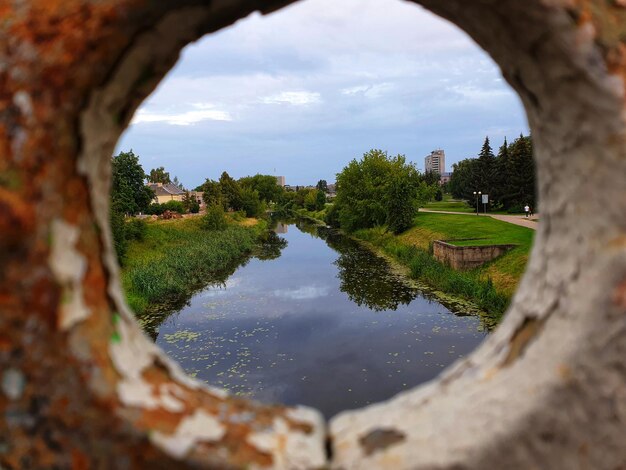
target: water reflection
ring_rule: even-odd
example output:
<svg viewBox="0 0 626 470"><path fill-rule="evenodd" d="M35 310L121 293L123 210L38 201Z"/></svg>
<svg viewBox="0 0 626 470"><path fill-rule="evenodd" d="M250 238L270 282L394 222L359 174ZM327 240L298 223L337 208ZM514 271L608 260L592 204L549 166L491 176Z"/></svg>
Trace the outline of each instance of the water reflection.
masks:
<svg viewBox="0 0 626 470"><path fill-rule="evenodd" d="M373 255L352 240L339 234L332 230L321 228L318 232L330 247L337 251L340 255L334 263L338 270L338 276L341 282L340 289L347 294L350 300L360 306L364 305L376 311L391 310L397 310L399 305L407 305L420 294L418 290L413 288L391 273L385 261L381 258Z"/></svg>
<svg viewBox="0 0 626 470"><path fill-rule="evenodd" d="M182 365L188 373L237 395L246 396L262 401L309 405L318 408L328 417L340 411L382 400L434 377L449 363L471 351L485 336L477 317L459 317L440 304L427 299L390 271L385 261L335 232L299 222L277 239L286 238L280 256L271 260L251 259L233 273L221 287L211 286L197 293L187 305L160 325L157 343Z"/></svg>

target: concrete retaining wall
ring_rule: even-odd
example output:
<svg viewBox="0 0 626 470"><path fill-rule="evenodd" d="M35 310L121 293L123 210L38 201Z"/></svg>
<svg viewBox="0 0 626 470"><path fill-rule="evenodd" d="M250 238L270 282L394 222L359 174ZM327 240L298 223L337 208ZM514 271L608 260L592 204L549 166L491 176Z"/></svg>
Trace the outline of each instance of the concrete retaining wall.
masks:
<svg viewBox="0 0 626 470"><path fill-rule="evenodd" d="M433 254L436 259L458 270L465 270L475 268L500 256L517 245L510 244L506 245L459 246L453 245L444 241L437 240L433 242Z"/></svg>

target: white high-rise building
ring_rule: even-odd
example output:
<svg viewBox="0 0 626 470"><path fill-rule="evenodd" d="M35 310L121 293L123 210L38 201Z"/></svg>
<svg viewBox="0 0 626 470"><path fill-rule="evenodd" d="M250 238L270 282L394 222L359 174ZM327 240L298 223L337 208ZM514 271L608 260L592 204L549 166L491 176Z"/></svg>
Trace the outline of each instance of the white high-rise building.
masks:
<svg viewBox="0 0 626 470"><path fill-rule="evenodd" d="M441 175L445 174L445 153L442 149L432 150L431 154L425 157L425 172L435 172Z"/></svg>

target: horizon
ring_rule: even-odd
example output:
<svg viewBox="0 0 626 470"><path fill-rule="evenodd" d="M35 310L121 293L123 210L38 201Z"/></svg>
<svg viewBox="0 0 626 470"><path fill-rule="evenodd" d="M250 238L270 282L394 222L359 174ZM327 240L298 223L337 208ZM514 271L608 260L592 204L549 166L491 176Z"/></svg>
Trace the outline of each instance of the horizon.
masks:
<svg viewBox="0 0 626 470"><path fill-rule="evenodd" d="M452 171L452 164L477 155L487 135L495 153L506 136L511 142L518 134L529 134L525 113L515 92L506 84L493 60L463 32L420 7L395 0L346 0L337 6L330 0L305 0L266 16L253 14L231 26L203 38L184 49L178 62L149 98L140 106L116 147L115 152L134 150L146 172L161 166L191 189L227 171L234 179L258 173L284 177L290 186L313 185L322 178L330 183L347 163L375 147L393 155L402 154L424 172L424 158L439 147L446 152L446 171Z"/></svg>

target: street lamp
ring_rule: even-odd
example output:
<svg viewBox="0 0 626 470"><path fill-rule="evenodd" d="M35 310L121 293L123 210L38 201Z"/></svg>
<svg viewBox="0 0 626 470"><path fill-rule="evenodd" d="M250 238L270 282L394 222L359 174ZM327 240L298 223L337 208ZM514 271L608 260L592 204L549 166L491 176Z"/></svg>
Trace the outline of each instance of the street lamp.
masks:
<svg viewBox="0 0 626 470"><path fill-rule="evenodd" d="M481 196L481 191L476 192L475 190L473 193L475 195L476 201L476 213L477 217L479 214L478 206L479 202L480 194Z"/></svg>

